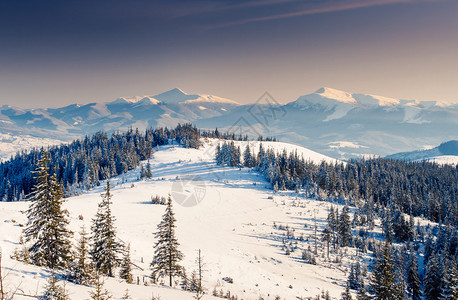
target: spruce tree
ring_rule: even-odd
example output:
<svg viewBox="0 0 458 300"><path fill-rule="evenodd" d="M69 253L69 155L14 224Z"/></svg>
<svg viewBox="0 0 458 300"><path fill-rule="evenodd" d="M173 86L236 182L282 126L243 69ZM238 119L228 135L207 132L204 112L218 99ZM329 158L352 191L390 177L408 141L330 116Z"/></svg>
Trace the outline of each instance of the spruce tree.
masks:
<svg viewBox="0 0 458 300"><path fill-rule="evenodd" d="M24 233L27 242L32 241L32 245L29 249L31 261L35 264L52 268L67 267L71 259L70 251L71 247L70 239L72 232L67 229L68 222L68 211L62 209L63 197L63 186L58 182L55 172L51 177L49 174L49 169L48 165L50 161L47 152L43 149L36 172L36 183L28 197L31 202L27 214L28 221Z"/></svg>
<svg viewBox="0 0 458 300"><path fill-rule="evenodd" d="M378 255L376 263L374 267L372 282L371 286L373 291L375 295L375 299L381 300L394 299L403 299L402 294L396 281L396 274L390 249L387 242L384 247L383 252Z"/></svg>
<svg viewBox="0 0 458 300"><path fill-rule="evenodd" d="M122 245L116 241L116 229L114 225L115 219L111 211L111 200L112 196L110 190L110 183L108 180L105 192L101 195L102 200L99 204L97 213L95 217L92 221L93 223L91 227L92 233L92 248L90 254L96 270L102 274L112 277L114 269L119 263L118 255L122 249Z"/></svg>
<svg viewBox="0 0 458 300"><path fill-rule="evenodd" d="M410 252L410 259L407 266L407 289L412 300L420 300L421 298L421 291L420 280L418 274L418 265L415 253L413 249L413 247L411 247Z"/></svg>
<svg viewBox="0 0 458 300"><path fill-rule="evenodd" d="M254 166L253 160L250 148L248 143L247 142L246 148L244 152L244 166L250 168Z"/></svg>
<svg viewBox="0 0 458 300"><path fill-rule="evenodd" d="M172 201L170 193L169 195L165 214L163 215L161 223L157 226L158 230L155 234L156 240L154 256L151 266L153 271L152 276L155 280L160 277L169 277L169 285L172 286L172 277L181 275L182 271L182 267L178 264L183 259L183 254L178 249L179 244L175 235L175 224L176 220L172 208Z"/></svg>
<svg viewBox="0 0 458 300"><path fill-rule="evenodd" d="M120 278L125 279L127 283L132 283L133 281L132 268L132 264L130 256L130 244L128 244L128 245L124 252L123 259L122 259L120 267L121 267L120 272Z"/></svg>
<svg viewBox="0 0 458 300"><path fill-rule="evenodd" d="M332 232L329 227L329 225L328 225L323 229L322 234L322 241L324 241L326 242L327 252L327 258L329 261L329 245L331 241L332 237Z"/></svg>
<svg viewBox="0 0 458 300"><path fill-rule="evenodd" d="M443 280L441 290L441 296L444 299L458 299L458 285L457 266L457 262L453 259L446 259L446 265L442 273L443 275Z"/></svg>
<svg viewBox="0 0 458 300"><path fill-rule="evenodd" d="M151 165L149 159L148 159L146 167L145 174L148 179L152 178L152 174Z"/></svg>
<svg viewBox="0 0 458 300"><path fill-rule="evenodd" d="M426 300L440 299L442 282L440 266L439 265L439 258L437 253L433 253L430 257L425 269L424 286L424 295Z"/></svg>
<svg viewBox="0 0 458 300"><path fill-rule="evenodd" d="M47 285L44 290L44 294L38 299L49 300L70 300L70 299L65 288L59 285L58 286L58 281L54 273L50 276L48 280Z"/></svg>
<svg viewBox="0 0 458 300"><path fill-rule="evenodd" d="M347 282L347 284L344 292L342 292L341 297L340 299L343 300L351 300L353 299L350 291L350 287L349 286Z"/></svg>
<svg viewBox="0 0 458 300"><path fill-rule="evenodd" d="M104 283L99 273L96 273L95 286L95 290L90 292L91 299L96 300L108 300L112 298L112 296L110 292L103 287Z"/></svg>
<svg viewBox="0 0 458 300"><path fill-rule="evenodd" d="M365 286L364 281L361 281L360 287L358 289L356 299L359 300L368 300L371 298L367 295L367 291Z"/></svg>
<svg viewBox="0 0 458 300"><path fill-rule="evenodd" d="M351 236L350 228L351 224L350 219L349 210L348 206L345 206L342 210L342 212L340 216L339 224L339 228L338 229L342 247L343 246L347 246L350 244Z"/></svg>
<svg viewBox="0 0 458 300"><path fill-rule="evenodd" d="M76 250L74 255L75 259L73 273L74 279L77 283L88 284L90 283L93 276L93 268L92 264L88 262L88 253L89 241L87 236L88 234L84 226L83 226L80 233L80 238L77 243Z"/></svg>

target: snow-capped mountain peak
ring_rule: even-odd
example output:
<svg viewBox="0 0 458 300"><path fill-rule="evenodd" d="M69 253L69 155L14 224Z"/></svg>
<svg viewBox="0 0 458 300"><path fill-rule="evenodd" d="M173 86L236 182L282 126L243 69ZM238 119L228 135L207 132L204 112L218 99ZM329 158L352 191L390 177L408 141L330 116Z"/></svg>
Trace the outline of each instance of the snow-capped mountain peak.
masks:
<svg viewBox="0 0 458 300"><path fill-rule="evenodd" d="M327 87L323 87L319 89L313 94L315 94L320 96L323 98L327 99L331 99L341 103L345 103L356 104L357 102L351 94L347 92Z"/></svg>
<svg viewBox="0 0 458 300"><path fill-rule="evenodd" d="M174 88L174 89L158 94L152 97L162 102L168 103L170 104L175 103L179 103L184 102L188 100L192 100L197 98L200 96L196 95L190 95L178 88Z"/></svg>

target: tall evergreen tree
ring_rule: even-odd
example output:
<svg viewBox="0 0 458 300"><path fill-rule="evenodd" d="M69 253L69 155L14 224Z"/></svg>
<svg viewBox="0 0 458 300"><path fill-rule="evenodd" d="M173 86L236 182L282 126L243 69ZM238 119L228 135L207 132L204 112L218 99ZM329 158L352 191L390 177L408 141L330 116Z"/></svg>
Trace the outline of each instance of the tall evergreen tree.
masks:
<svg viewBox="0 0 458 300"><path fill-rule="evenodd" d="M329 225L328 225L323 229L322 234L322 241L324 241L326 242L327 250L327 259L329 259L329 245L331 241L332 237L332 232L329 227Z"/></svg>
<svg viewBox="0 0 458 300"><path fill-rule="evenodd" d="M441 290L441 298L449 300L454 300L458 299L458 285L457 266L457 262L453 259L449 259L445 258L446 261L446 265L442 273L443 275L443 280Z"/></svg>
<svg viewBox="0 0 458 300"><path fill-rule="evenodd" d="M155 234L156 240L154 256L151 265L153 271L152 276L155 280L160 277L169 277L169 285L172 286L172 277L181 275L182 271L182 267L178 263L183 259L183 254L178 249L179 244L175 235L175 223L176 221L172 207L172 201L170 193L169 195L165 214L163 215L161 223L157 226L158 230Z"/></svg>
<svg viewBox="0 0 458 300"><path fill-rule="evenodd" d="M340 216L340 217L338 230L341 243L342 246L347 246L351 243L350 242L352 236L350 231L351 227L350 217L349 213L349 209L347 205L342 209L342 212Z"/></svg>
<svg viewBox="0 0 458 300"><path fill-rule="evenodd" d="M430 255L427 265L425 269L424 286L424 295L426 300L440 299L441 293L441 288L442 282L439 258L438 254L435 252Z"/></svg>
<svg viewBox="0 0 458 300"><path fill-rule="evenodd" d="M63 198L63 190L62 185L58 182L55 172L51 177L49 174L49 160L47 151L43 150L38 165L37 169L34 173L36 174L36 183L31 194L27 197L31 202L27 214L28 221L24 233L26 241L32 241L33 243L29 250L31 259L33 263L49 267L53 269L59 267L67 267L71 259L70 251L71 247L70 239L72 232L67 229L68 222L68 212L62 208Z"/></svg>
<svg viewBox="0 0 458 300"><path fill-rule="evenodd" d="M102 274L112 277L114 269L119 263L118 255L122 249L122 245L116 241L116 229L114 223L116 219L112 216L111 207L112 202L111 201L112 195L110 191L110 183L108 180L105 192L101 195L102 200L99 204L97 213L95 217L92 221L93 223L91 227L92 233L92 248L90 254L96 270Z"/></svg>
<svg viewBox="0 0 458 300"><path fill-rule="evenodd" d="M362 281L360 287L358 289L356 299L359 300L369 300L370 298L367 293L366 287L365 286L364 281Z"/></svg>
<svg viewBox="0 0 458 300"><path fill-rule="evenodd" d="M349 284L347 283L346 287L344 292L341 293L341 297L340 300L351 300L353 299L351 294Z"/></svg>
<svg viewBox="0 0 458 300"><path fill-rule="evenodd" d="M421 298L421 289L420 280L418 274L418 265L416 256L413 247L411 247L410 252L410 258L407 267L407 274L406 278L407 282L407 289L409 294L412 299L413 300L420 300Z"/></svg>
<svg viewBox="0 0 458 300"><path fill-rule="evenodd" d="M378 255L376 263L374 268L371 287L375 295L375 299L379 300L398 299L403 299L403 291L401 291L399 286L396 281L396 276L395 267L393 263L392 255L388 243L385 243L384 247L383 252Z"/></svg>

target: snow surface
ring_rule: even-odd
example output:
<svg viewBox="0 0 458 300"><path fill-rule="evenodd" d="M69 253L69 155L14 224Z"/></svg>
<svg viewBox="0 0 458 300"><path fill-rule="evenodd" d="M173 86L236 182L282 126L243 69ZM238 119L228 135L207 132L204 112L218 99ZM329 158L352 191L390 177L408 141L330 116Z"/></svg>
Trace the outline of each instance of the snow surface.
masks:
<svg viewBox="0 0 458 300"><path fill-rule="evenodd" d="M454 155L442 155L438 156L434 156L426 159L421 159L416 161L427 161L434 162L440 164L445 164L458 165L458 156Z"/></svg>
<svg viewBox="0 0 458 300"><path fill-rule="evenodd" d="M3 161L9 159L13 156L19 151L28 150L38 147L46 147L52 145L57 145L62 143L63 141L49 138L39 138L26 135L14 135L7 133L0 133L0 161Z"/></svg>
<svg viewBox="0 0 458 300"><path fill-rule="evenodd" d="M151 204L151 196L157 195L164 196L171 192L175 200L179 199L173 187L182 180L189 180L183 193L192 194L201 191L201 202L194 206L182 206L175 201L174 206L177 222L177 236L185 257L183 264L190 273L195 267L194 263L198 249L202 250L205 263L204 285L210 295L214 287L244 299L274 299L277 294L283 299L294 299L298 297L315 296L323 290L329 290L332 297L338 297L343 290L346 278L345 271L349 261L345 259L342 265L330 263L321 258L318 265L305 264L298 249L287 257L281 247L285 232L272 225L287 225L294 229L296 236L303 235L305 240L297 245L302 248L313 244L313 219L316 215L318 231L323 230L330 203L307 199L293 192L283 192L274 194L265 180L252 169L215 166L213 154L217 141L211 139L200 149L186 149L173 145L163 146L151 159L153 179L139 181L139 168L113 179L113 213L117 219L118 237L126 243L130 243L133 262L143 269L134 269L134 278L139 277L141 285L126 283L116 278L105 278L105 287L111 291L114 299L120 299L127 287L133 299L150 299L152 294L163 299L192 299L192 294L177 289L151 284L148 278L150 274L149 265L152 259L154 240L153 235L164 211L164 206ZM22 213L29 207L27 202L0 203L0 245L4 253L3 270L9 274L4 282L8 289L19 287L22 292L28 294L39 294L46 283L46 278L51 274L48 270L12 260L10 256L18 244L20 234L27 217ZM69 198L64 206L70 213L72 231L79 232L82 225L90 229L91 221L96 212L102 190L101 186L79 196ZM304 148L283 143L263 142L264 146L274 148L276 152L297 150L299 154L315 162L330 158ZM72 299L88 299L91 288L67 283L66 287ZM233 278L233 284L224 281L225 276ZM252 148L259 147L259 142L249 142ZM243 149L247 142L236 142ZM149 286L142 285L144 277ZM207 294L203 299L214 299ZM27 299L18 296L14 299Z"/></svg>
<svg viewBox="0 0 458 300"><path fill-rule="evenodd" d="M156 99L161 102L170 103L185 103L190 104L198 102L219 103L224 103L229 104L240 105L236 101L212 95L204 94L188 94L178 88L175 88L171 90L154 96L150 96L151 98Z"/></svg>
<svg viewBox="0 0 458 300"><path fill-rule="evenodd" d="M339 148L368 148L355 142L347 141L334 141L336 142L332 142L328 143L330 148L338 149Z"/></svg>

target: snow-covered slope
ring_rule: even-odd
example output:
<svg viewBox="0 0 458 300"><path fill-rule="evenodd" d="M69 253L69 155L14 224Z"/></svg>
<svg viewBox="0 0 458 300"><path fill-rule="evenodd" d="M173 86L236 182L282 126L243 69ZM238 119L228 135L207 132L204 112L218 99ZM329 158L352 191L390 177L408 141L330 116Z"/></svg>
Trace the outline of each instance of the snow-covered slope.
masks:
<svg viewBox="0 0 458 300"><path fill-rule="evenodd" d="M216 140L208 140L202 149L184 149L177 146L164 146L150 159L154 178L138 182L139 168L113 180L113 209L120 239L131 244L131 254L134 263L143 269L134 269L134 278L139 278L140 285L130 285L118 279L106 279L105 285L112 293L115 299L120 299L127 288L133 299L151 299L152 294L163 299L192 299L192 294L152 284L149 280L149 265L152 259L154 242L153 235L164 211L164 206L151 204L151 196L172 194L177 222L177 236L185 256L183 264L189 272L193 271L197 249L201 249L206 265L204 276L204 285L210 295L215 288L247 300L254 299L274 299L277 295L284 299L296 299L300 297L314 296L327 289L333 297L338 297L343 290L346 278L345 267L350 261L345 257L342 265L334 264L320 258L318 266L302 262L300 250L312 245L313 217L317 218L318 230L322 231L330 203L308 199L291 192L273 194L265 180L252 170L216 166L212 156L216 145ZM11 252L18 246L19 236L27 218L23 213L27 208L28 202L6 203L0 201L0 243L4 256L3 267L9 274L4 283L8 288L18 287L26 294L40 293L50 272L45 269L23 264L10 258ZM65 205L71 215L71 229L78 233L82 224L89 228L102 192L102 186L80 196L69 198ZM294 229L296 237L303 235L303 240L297 240L297 250L287 257L282 249L285 231L279 225ZM70 293L72 299L87 299L91 288L68 283L66 287ZM318 162L328 158L299 147L297 152L304 154L305 158ZM262 144L279 152L286 148L290 151L296 149L292 145L269 143ZM182 199L197 194L198 204L194 206L182 205ZM252 148L257 148L260 142L250 142ZM226 276L232 278L234 283L225 282ZM207 295L202 299L214 299ZM177 190L177 185L186 187ZM245 142L237 142L243 147ZM143 285L144 279L149 286Z"/></svg>
<svg viewBox="0 0 458 300"><path fill-rule="evenodd" d="M419 161L430 161L435 162L441 164L458 164L458 140L453 140L441 144L437 147L425 150L420 150L409 152L404 152L391 155L387 156L387 158L400 160Z"/></svg>
<svg viewBox="0 0 458 300"><path fill-rule="evenodd" d="M16 135L0 133L0 161L6 160L10 158L15 155L18 151L27 150L32 148L36 148L45 147L53 145L58 145L62 143L62 141L49 138L40 138L24 135Z"/></svg>

